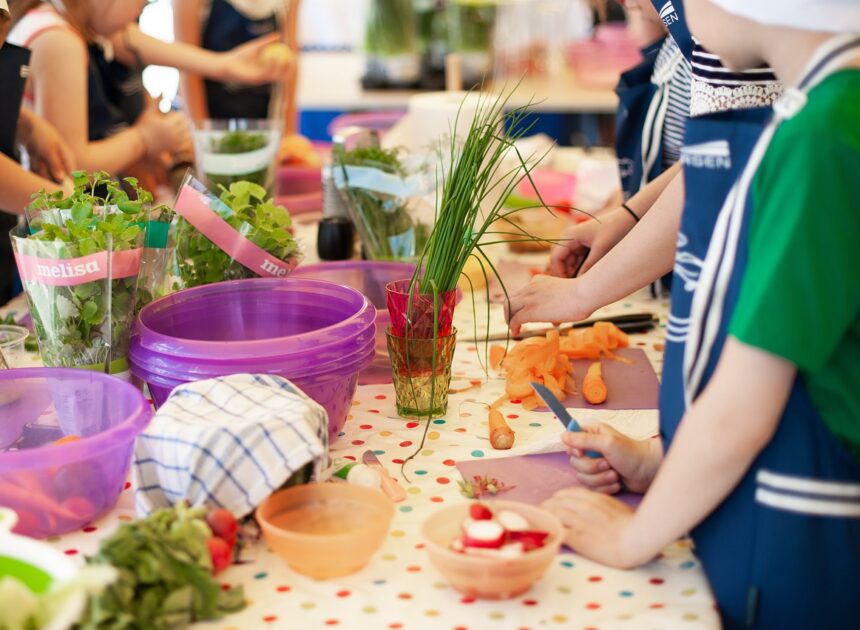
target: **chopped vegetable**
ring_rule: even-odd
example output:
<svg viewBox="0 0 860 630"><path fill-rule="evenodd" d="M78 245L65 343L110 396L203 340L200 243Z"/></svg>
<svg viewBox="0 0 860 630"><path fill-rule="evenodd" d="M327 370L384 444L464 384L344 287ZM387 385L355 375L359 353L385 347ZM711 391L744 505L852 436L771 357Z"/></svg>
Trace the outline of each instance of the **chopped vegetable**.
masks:
<svg viewBox="0 0 860 630"><path fill-rule="evenodd" d="M627 335L610 322L598 322L589 328L572 330L562 337L557 330L548 331L546 337L533 337L523 340L506 353L502 346L491 347L491 364L495 365L498 358L498 366L506 375L506 395L514 401L519 400L526 410L531 411L541 404L530 383L535 382L543 384L560 400L577 393L576 383L573 377L571 360L608 358L630 364L630 359L616 355L613 350L627 346L629 342Z"/></svg>
<svg viewBox="0 0 860 630"><path fill-rule="evenodd" d="M474 520L487 520L492 518L492 512L486 505L479 503L475 503L470 506L470 518Z"/></svg>
<svg viewBox="0 0 860 630"><path fill-rule="evenodd" d="M548 532L533 530L528 520L522 515L510 509L500 509L495 515L490 508L481 504L470 505L469 516L464 519L460 527L460 535L451 542L450 548L459 553L500 558L514 558L544 546L549 536Z"/></svg>
<svg viewBox="0 0 860 630"><path fill-rule="evenodd" d="M598 361L590 365L586 375L583 380L583 396L585 400L591 404L600 404L606 401L608 393L607 388L602 376L602 365Z"/></svg>
<svg viewBox="0 0 860 630"><path fill-rule="evenodd" d="M496 549L502 546L504 542L506 533L504 527L499 523L493 520L481 520L477 521L471 521L464 525L462 529L462 542L465 547L488 548Z"/></svg>
<svg viewBox="0 0 860 630"><path fill-rule="evenodd" d="M84 630L94 630L106 628L146 628L172 630L186 627L196 621L219 619L224 613L238 611L245 606L242 586L225 589L212 577L213 565L208 545L213 533L205 522L205 508L190 508L181 503L170 508L158 510L145 519L123 525L110 537L103 541L97 554L88 560L89 564L115 566L119 572L119 580L90 602L80 627Z"/></svg>
<svg viewBox="0 0 860 630"><path fill-rule="evenodd" d="M501 413L496 409L489 410L489 439L493 448L499 450L504 450L509 449L513 446L515 438L515 432L509 427Z"/></svg>
<svg viewBox="0 0 860 630"><path fill-rule="evenodd" d="M486 476L475 475L472 480L466 480L459 482L460 491L463 496L472 499L479 498L485 495L495 495L501 492L512 489L515 486L509 486L497 479Z"/></svg>

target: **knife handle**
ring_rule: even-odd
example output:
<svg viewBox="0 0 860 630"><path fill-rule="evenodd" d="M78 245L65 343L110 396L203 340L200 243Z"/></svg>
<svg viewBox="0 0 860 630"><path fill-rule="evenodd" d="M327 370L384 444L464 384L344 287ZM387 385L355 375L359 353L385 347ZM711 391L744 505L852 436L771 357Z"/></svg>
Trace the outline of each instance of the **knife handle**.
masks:
<svg viewBox="0 0 860 630"><path fill-rule="evenodd" d="M582 429L578 422L574 419L571 419L570 423L568 424L567 429L570 432L582 432ZM589 458L598 458L602 457L601 453L591 450L586 450L585 453Z"/></svg>
<svg viewBox="0 0 860 630"><path fill-rule="evenodd" d="M384 467L380 465L371 466L376 469L380 474L381 486L382 491L395 503L400 502L406 499L406 492Z"/></svg>

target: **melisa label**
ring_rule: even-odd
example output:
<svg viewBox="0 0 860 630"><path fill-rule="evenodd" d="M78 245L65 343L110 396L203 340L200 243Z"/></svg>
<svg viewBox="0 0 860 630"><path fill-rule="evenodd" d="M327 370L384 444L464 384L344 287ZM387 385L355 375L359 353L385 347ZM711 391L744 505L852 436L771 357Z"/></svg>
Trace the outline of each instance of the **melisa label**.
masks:
<svg viewBox="0 0 860 630"><path fill-rule="evenodd" d="M137 275L139 271L142 249L137 249L112 252L108 260L108 252L100 252L90 255L73 259L51 259L32 256L15 252L16 263L23 282L53 286L75 286L108 278L108 271L113 280Z"/></svg>
<svg viewBox="0 0 860 630"><path fill-rule="evenodd" d="M211 209L209 205L211 198L205 193L196 190L189 185L185 185L180 192L174 209L202 234L232 258L262 277L272 277L279 278L286 277L295 265L287 263L274 257L239 233Z"/></svg>

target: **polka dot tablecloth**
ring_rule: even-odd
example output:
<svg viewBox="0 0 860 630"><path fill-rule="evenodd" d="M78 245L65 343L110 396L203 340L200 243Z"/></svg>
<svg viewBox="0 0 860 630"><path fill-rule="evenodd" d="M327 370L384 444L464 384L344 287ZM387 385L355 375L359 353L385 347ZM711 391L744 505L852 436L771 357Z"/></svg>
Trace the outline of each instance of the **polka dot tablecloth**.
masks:
<svg viewBox="0 0 860 630"><path fill-rule="evenodd" d="M668 547L659 559L635 571L612 570L570 553L558 555L542 579L526 594L509 601L482 601L457 594L430 564L419 533L422 521L443 505L466 500L458 493L456 460L505 456L488 445L485 408L474 402L491 403L504 388L499 378L486 380L478 358L481 344L462 340L457 346L452 387L467 390L451 396L447 416L432 423L420 454L407 465L407 500L399 504L386 541L364 570L347 578L317 582L295 573L261 545L253 563L232 567L219 576L225 584L244 584L248 605L245 611L205 626L227 630L256 628L303 629L331 627L370 629L464 629L575 628L579 629L716 628L720 626L712 597L700 565L685 540ZM357 458L369 447L398 478L402 461L419 447L424 424L396 417L393 388L389 385L359 387L344 431L331 446L335 456ZM78 559L97 550L99 540L112 532L120 523L134 518L131 490L125 490L118 506L109 515L78 532L51 540L53 545ZM557 422L546 418L546 414L526 412L508 404L501 409L517 433L518 448L559 433ZM647 334L631 336L631 346L643 348L659 370L664 330L658 329ZM651 311L665 315L666 303L642 295L610 307L615 312ZM469 299L457 308L457 327L464 331L474 324ZM504 330L500 307L492 307L490 331Z"/></svg>

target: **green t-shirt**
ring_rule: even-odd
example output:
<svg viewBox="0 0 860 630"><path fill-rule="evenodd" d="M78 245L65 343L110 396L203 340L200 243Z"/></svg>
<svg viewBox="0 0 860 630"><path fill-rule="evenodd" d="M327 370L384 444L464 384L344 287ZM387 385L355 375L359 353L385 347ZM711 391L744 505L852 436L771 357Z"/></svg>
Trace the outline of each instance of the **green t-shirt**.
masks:
<svg viewBox="0 0 860 630"><path fill-rule="evenodd" d="M825 424L856 457L860 458L860 69L847 69L830 76L809 93L807 105L794 117L782 123L774 137L753 182L748 261L738 300L728 332L743 342L787 359L796 365Z"/></svg>

